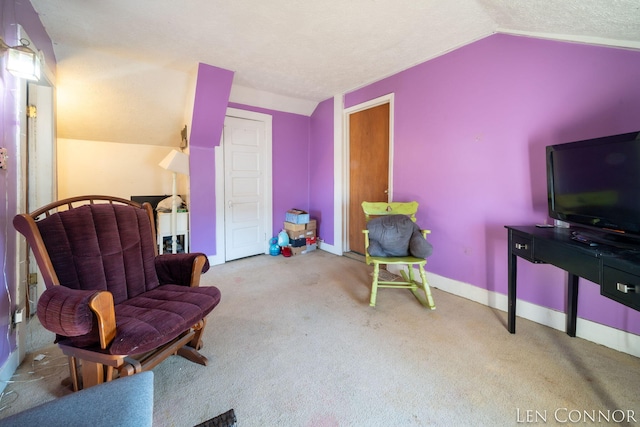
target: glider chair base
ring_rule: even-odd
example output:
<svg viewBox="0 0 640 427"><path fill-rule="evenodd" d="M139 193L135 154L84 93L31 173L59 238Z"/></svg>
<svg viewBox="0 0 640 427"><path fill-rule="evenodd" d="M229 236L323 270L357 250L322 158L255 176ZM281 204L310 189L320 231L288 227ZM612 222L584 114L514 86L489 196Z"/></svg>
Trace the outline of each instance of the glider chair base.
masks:
<svg viewBox="0 0 640 427"><path fill-rule="evenodd" d="M64 355L69 357L70 378L62 381L64 385L70 385L74 391L94 386L104 382L108 382L118 377L124 377L151 370L171 355L179 355L190 361L204 366L208 365L208 359L198 351L202 344L201 337L206 320L205 318L189 331L185 332L170 342L152 351L136 355L112 355L99 350L78 348L60 343L58 344ZM113 374L117 371L117 376Z"/></svg>

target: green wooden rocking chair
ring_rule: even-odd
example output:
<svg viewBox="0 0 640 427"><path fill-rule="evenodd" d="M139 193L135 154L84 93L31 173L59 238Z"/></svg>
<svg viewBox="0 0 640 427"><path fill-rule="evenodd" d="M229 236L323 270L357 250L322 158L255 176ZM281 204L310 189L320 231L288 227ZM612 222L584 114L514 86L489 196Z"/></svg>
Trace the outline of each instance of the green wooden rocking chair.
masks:
<svg viewBox="0 0 640 427"><path fill-rule="evenodd" d="M365 260L367 265L373 264L374 267L370 301L370 306L375 307L378 288L402 288L411 290L415 297L426 307L432 310L436 308L426 276L424 268L426 264L426 259L411 256L393 257L370 256L369 251L370 240L369 235L369 230L363 230L365 241ZM412 221L416 223L416 214L419 204L414 202L361 202L367 224L372 217L399 214L408 216ZM390 281L380 280L380 265L395 265L406 266L406 270L401 268L402 281L398 280ZM414 267L417 265L421 281L415 280ZM420 230L425 239L430 230ZM418 292L420 288L424 293L426 299L425 301Z"/></svg>

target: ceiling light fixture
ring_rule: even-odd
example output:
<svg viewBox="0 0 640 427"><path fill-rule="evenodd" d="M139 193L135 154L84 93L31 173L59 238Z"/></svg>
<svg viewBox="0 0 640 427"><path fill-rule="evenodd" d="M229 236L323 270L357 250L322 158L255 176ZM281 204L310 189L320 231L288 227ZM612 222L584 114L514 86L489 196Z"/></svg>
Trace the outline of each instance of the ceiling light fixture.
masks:
<svg viewBox="0 0 640 427"><path fill-rule="evenodd" d="M0 40L0 52L4 54L6 52L8 57L6 64L6 68L12 75L29 80L36 81L40 80L41 67L39 55L34 50L29 47L30 44L28 40L24 38L20 39L20 45L14 46L8 46L1 37Z"/></svg>

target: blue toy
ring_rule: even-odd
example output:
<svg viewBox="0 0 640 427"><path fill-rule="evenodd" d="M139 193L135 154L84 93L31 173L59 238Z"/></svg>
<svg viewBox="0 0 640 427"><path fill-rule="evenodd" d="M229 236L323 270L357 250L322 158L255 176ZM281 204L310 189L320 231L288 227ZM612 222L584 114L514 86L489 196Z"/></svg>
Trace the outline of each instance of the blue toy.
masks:
<svg viewBox="0 0 640 427"><path fill-rule="evenodd" d="M279 245L278 244L278 238L274 237L270 239L269 244L270 242L270 247L269 251L270 255L274 256L278 256L279 255L281 250Z"/></svg>

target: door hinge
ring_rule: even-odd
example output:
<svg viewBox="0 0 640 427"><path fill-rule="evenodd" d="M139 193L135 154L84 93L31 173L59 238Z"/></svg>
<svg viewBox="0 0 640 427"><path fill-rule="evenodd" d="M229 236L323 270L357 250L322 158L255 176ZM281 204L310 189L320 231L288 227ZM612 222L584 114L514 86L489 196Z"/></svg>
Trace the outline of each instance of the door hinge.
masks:
<svg viewBox="0 0 640 427"><path fill-rule="evenodd" d="M30 285L34 285L38 283L38 277L37 273L30 273L28 279L28 284Z"/></svg>
<svg viewBox="0 0 640 427"><path fill-rule="evenodd" d="M28 119L29 118L36 118L37 116L37 107L34 105L28 105L26 111Z"/></svg>

